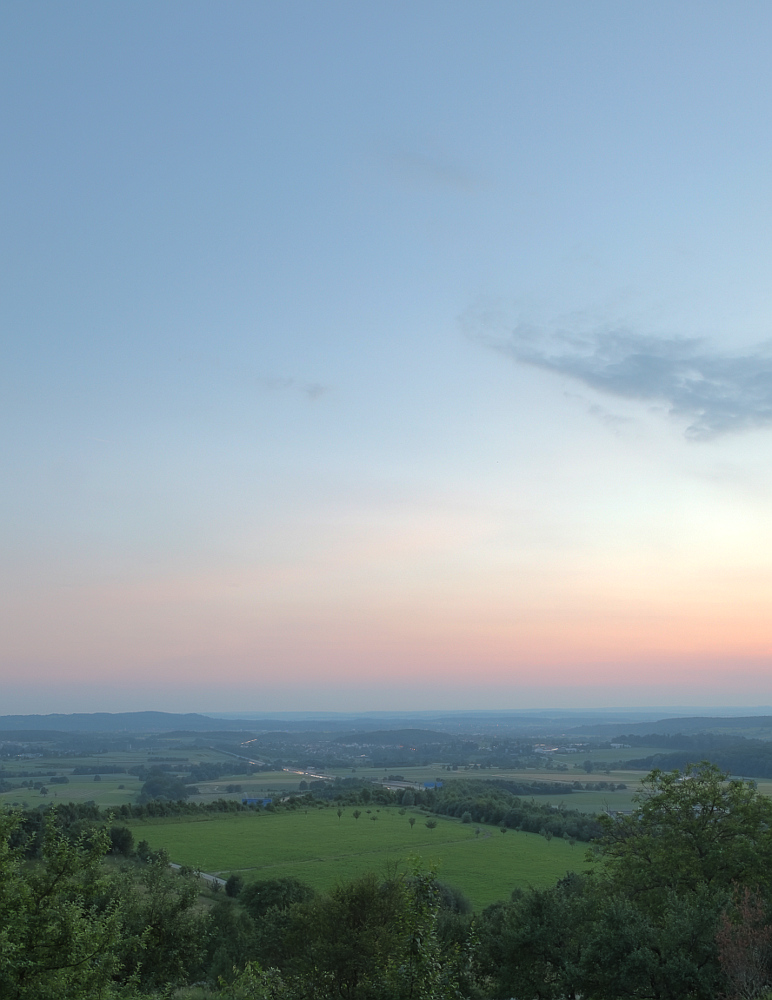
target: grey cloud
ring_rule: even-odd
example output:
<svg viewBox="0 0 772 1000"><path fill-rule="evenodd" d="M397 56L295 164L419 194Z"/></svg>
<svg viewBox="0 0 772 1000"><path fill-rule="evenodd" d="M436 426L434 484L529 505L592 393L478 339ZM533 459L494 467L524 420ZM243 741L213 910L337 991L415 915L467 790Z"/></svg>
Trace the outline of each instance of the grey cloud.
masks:
<svg viewBox="0 0 772 1000"><path fill-rule="evenodd" d="M618 397L663 402L674 416L687 418L686 437L696 440L706 440L721 434L772 424L772 351L769 344L762 344L744 354L729 355L712 352L701 339L665 338L642 335L624 330L604 330L581 334L561 331L550 333L519 325L508 339L487 339L490 345L521 362L570 377L596 390Z"/></svg>
<svg viewBox="0 0 772 1000"><path fill-rule="evenodd" d="M275 377L271 378L262 378L258 380L258 384L265 390L272 391L296 391L301 393L311 400L315 400L325 393L329 391L329 386L316 382L307 382L287 377Z"/></svg>
<svg viewBox="0 0 772 1000"><path fill-rule="evenodd" d="M631 418L610 412L606 408L597 404L593 404L588 407L588 413L607 425L610 429L617 430L623 426L631 423Z"/></svg>
<svg viewBox="0 0 772 1000"><path fill-rule="evenodd" d="M417 146L394 146L380 149L375 153L381 162L400 183L419 188L444 188L469 193L479 187L479 180L441 147L430 140Z"/></svg>
<svg viewBox="0 0 772 1000"><path fill-rule="evenodd" d="M469 173L449 162L445 162L440 159L419 154L412 154L406 153L401 156L393 158L395 165L405 178L413 182L428 183L453 188L464 191L470 191L475 185L473 179Z"/></svg>

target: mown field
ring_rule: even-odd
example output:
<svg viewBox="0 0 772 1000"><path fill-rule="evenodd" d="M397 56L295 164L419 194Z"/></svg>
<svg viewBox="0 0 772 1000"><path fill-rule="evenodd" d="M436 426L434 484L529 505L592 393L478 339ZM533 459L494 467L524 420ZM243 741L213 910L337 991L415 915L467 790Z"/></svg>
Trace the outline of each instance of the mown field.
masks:
<svg viewBox="0 0 772 1000"><path fill-rule="evenodd" d="M14 772L23 771L28 773L31 781L44 783L46 794L35 788L17 788L0 794L0 806L30 808L45 804L93 801L102 808L137 802L142 783L135 775L124 773L111 774L104 770L113 767L128 769L143 765L149 768L158 763L172 764L176 761L222 764L234 759L214 749L195 747L184 747L177 750L117 751L106 753L44 757L22 758L6 761L0 771L0 776L15 784L27 779L12 776ZM190 797L193 802L207 802L219 798L241 799L243 795L272 796L297 792L302 775L282 770L258 773L253 777L237 774L214 781L195 783L200 793ZM80 775L73 773L78 767L99 769L99 779L95 780L94 774ZM68 777L68 784L51 784L49 772ZM230 784L240 785L243 791L239 793L227 793L226 786Z"/></svg>
<svg viewBox="0 0 772 1000"><path fill-rule="evenodd" d="M235 872L247 881L294 876L320 890L367 871L386 872L409 865L412 856L426 865L436 865L441 879L463 890L477 908L507 897L515 887L552 884L569 870L584 866L585 845L572 847L565 841L510 830L503 834L496 827L476 826L437 816L437 827L431 831L425 825L428 815L416 809L401 815L397 807L384 807L367 812L363 806L358 821L349 806L339 820L335 807L299 809L290 812L229 815L197 820L158 820L130 823L136 842L145 838L153 849L164 848L173 861L226 877ZM411 829L410 816L416 821Z"/></svg>
<svg viewBox="0 0 772 1000"><path fill-rule="evenodd" d="M463 778L500 778L517 781L592 782L603 781L627 784L625 791L575 791L567 795L560 792L553 796L539 796L539 800L589 813L605 810L629 810L632 806L632 798L645 772L622 770L604 772L608 762L658 752L654 749L632 749L588 751L577 755L555 755L554 765L565 764L567 769L561 772L556 766L519 769L495 769L475 770L461 766L457 771L447 770L442 762L416 767L336 769L328 771L331 777L354 777L378 781L387 780L389 774L398 773L408 782L420 783L437 780L446 782ZM10 762L5 766L8 771L22 769L34 774L38 780L46 781L45 771L53 771L70 779L67 785L46 785L47 792L42 796L39 789L18 789L0 794L0 805L29 807L60 801L93 801L102 808L136 802L142 784L134 775L102 773L96 782L93 775L73 775L73 768L78 766L101 767L117 766L126 768L143 764L150 767L161 757L166 764L178 759L222 764L229 758L212 748L186 748L152 753L128 751L87 756L40 758ZM304 774L282 770L255 774L252 778L237 774L209 782L196 782L200 794L190 797L192 802L205 802L220 798L239 799L245 795L274 797L298 792ZM586 759L591 759L596 768L589 774L579 765ZM760 791L772 795L772 782L759 782ZM242 792L227 792L228 784L240 785Z"/></svg>

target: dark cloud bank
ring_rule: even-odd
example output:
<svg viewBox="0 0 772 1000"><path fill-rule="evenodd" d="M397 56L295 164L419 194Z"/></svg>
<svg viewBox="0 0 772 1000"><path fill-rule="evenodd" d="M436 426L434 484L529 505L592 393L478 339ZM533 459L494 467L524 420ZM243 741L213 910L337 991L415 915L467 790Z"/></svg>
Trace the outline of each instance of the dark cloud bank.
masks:
<svg viewBox="0 0 772 1000"><path fill-rule="evenodd" d="M672 414L689 419L685 436L695 440L706 440L725 433L772 424L772 344L761 345L744 354L724 355L709 351L702 340L645 336L618 330L578 335L564 332L545 333L524 326L516 328L509 339L498 341L492 346L521 362L571 377L592 388L618 397L665 402Z"/></svg>

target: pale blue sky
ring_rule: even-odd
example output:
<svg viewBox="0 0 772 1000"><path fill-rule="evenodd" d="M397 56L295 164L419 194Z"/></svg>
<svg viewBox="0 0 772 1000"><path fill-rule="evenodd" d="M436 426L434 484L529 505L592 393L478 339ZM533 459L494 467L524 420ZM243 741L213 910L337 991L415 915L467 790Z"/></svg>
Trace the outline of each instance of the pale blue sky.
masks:
<svg viewBox="0 0 772 1000"><path fill-rule="evenodd" d="M119 708L305 709L694 703L697 684L705 704L769 702L772 576L772 356L762 344L772 338L772 7L763 3L443 3L6 3L0 12L2 303L0 497L7 712Z"/></svg>

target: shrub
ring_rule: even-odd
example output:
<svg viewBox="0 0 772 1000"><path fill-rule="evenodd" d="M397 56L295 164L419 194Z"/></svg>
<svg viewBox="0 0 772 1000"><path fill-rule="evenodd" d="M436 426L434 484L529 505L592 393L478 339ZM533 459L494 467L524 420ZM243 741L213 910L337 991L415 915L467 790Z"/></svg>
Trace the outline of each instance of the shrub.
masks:
<svg viewBox="0 0 772 1000"><path fill-rule="evenodd" d="M225 892L227 896L234 898L238 896L242 889L243 885L243 878L236 874L231 874L225 884Z"/></svg>

